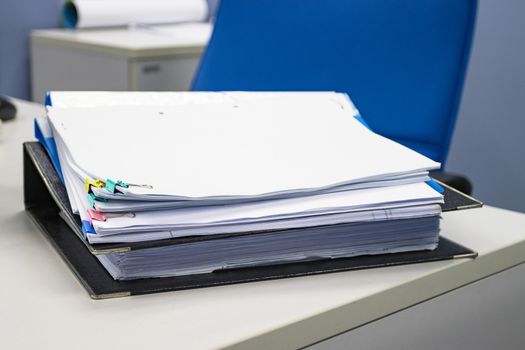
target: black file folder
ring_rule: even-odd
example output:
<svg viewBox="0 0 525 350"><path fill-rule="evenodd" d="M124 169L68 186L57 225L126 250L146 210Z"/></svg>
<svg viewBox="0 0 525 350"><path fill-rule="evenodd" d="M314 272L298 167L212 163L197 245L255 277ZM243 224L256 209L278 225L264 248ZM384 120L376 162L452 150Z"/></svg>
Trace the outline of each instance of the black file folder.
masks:
<svg viewBox="0 0 525 350"><path fill-rule="evenodd" d="M24 146L24 197L26 210L41 230L58 251L86 289L92 298L98 299L186 289L309 275L332 272L424 262L476 256L476 252L442 237L436 250L364 256L296 263L291 263L268 266L222 270L211 273L184 276L117 281L113 279L94 255L112 252L122 252L162 245L177 244L211 238L207 237L194 237L170 239L152 242L108 244L91 245L82 236L80 222L77 216L72 213L66 191L57 174L46 152L38 142L26 142ZM482 203L442 184L445 189L445 203L442 207L443 211L480 207Z"/></svg>

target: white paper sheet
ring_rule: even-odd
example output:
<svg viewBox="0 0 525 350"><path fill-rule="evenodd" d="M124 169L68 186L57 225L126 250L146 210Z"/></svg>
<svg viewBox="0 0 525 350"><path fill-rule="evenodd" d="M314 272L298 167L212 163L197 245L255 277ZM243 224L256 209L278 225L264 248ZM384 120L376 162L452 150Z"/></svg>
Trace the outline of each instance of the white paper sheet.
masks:
<svg viewBox="0 0 525 350"><path fill-rule="evenodd" d="M345 105L347 109L351 108L354 115L359 113L346 94L338 93L331 91L306 91L298 92L294 91L274 92L255 92L235 91L213 92L200 91L194 92L174 92L166 91L162 92L136 91L52 91L48 93L53 108L103 107L118 106L175 106L186 105L221 104L242 103L252 101L260 101L271 100L275 98L287 98L291 97L298 98L320 98L329 99Z"/></svg>
<svg viewBox="0 0 525 350"><path fill-rule="evenodd" d="M198 207L183 209L142 212L136 212L131 216L124 214L106 214L109 219L105 222L93 222L97 235L87 235L90 242L148 241L154 239L181 237L185 236L243 232L329 225L348 222L381 220L418 217L440 214L440 207L434 203L442 203L443 197L423 182L409 185L394 186L348 191L305 197L206 207ZM72 172L61 140L57 139L58 152L63 166L67 190L72 205L83 220L91 220L87 215L88 203L81 179ZM104 235L115 236L119 234L124 237L104 239ZM157 229L171 231L157 232L150 232ZM131 235L135 232L142 232L142 234Z"/></svg>
<svg viewBox="0 0 525 350"><path fill-rule="evenodd" d="M238 267L245 267L297 261L303 261L354 256L358 255L391 253L414 250L433 249L437 246L439 227L439 217L435 216L413 220L395 220L387 222L367 223L341 227L335 226L319 229L293 230L276 234L257 234L210 241L205 241L134 251L124 254L110 254L97 256L102 263L115 279L127 279L149 277L160 277L212 272L219 269Z"/></svg>
<svg viewBox="0 0 525 350"><path fill-rule="evenodd" d="M417 218L440 215L441 209L439 205L435 204L423 205L404 207L358 211L353 211L334 214L324 214L312 216L292 218L284 220L275 220L233 224L221 224L187 227L174 229L167 231L127 232L116 234L88 234L87 237L90 243L109 243L140 242L181 237L240 233L273 230L281 230L295 228L303 228L326 225L334 225L346 223L369 222L384 220L393 220Z"/></svg>
<svg viewBox="0 0 525 350"><path fill-rule="evenodd" d="M147 201L138 201L130 200L129 196L124 196L121 194L111 194L103 188L93 188L92 190L98 197L110 199L106 202L96 201L95 206L96 210L102 212L114 213L130 211L142 211L161 210L183 208L209 206L215 205L236 204L254 202L259 201L239 200L218 200L210 201L206 200L184 201L155 201L151 198ZM428 174L425 173L419 176L413 176L392 180L374 181L363 183L353 184L339 187L317 193L312 192L310 195L314 195L370 188L402 185L416 183L420 183L429 180ZM288 198L297 198L295 195ZM286 199L285 197L279 198Z"/></svg>
<svg viewBox="0 0 525 350"><path fill-rule="evenodd" d="M251 223L311 217L316 220L315 215L343 213L362 210L368 210L425 204L437 204L443 202L443 197L428 185L423 183L348 191L305 197L233 205L141 212L136 212L132 217L125 215L119 215L115 217L109 215L106 222L94 221L93 224L98 234L125 232L135 232L165 229L181 229L193 226L201 227L207 225L212 226L231 224Z"/></svg>
<svg viewBox="0 0 525 350"><path fill-rule="evenodd" d="M355 108L348 102L343 104L340 97L332 99L323 94L317 95L311 93L306 95L297 94L266 99L262 101L234 101L228 103L169 106L139 106L84 108L49 108L48 115L58 134L63 139L75 165L99 179L119 179L131 184L147 184L154 188L130 187L128 191L133 194L146 195L168 195L192 198L249 196L254 197L269 194L316 190L362 181L438 168L439 164L405 147L371 132L354 119Z"/></svg>

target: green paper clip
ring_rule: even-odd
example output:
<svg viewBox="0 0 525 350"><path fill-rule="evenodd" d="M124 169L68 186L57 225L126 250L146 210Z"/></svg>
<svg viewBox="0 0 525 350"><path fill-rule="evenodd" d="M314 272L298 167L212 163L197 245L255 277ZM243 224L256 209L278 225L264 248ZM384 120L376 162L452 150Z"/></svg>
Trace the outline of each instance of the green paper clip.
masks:
<svg viewBox="0 0 525 350"><path fill-rule="evenodd" d="M91 207L91 208L95 209L95 201L105 202L109 201L105 198L98 197L95 195L96 194L90 193L88 195L88 200Z"/></svg>
<svg viewBox="0 0 525 350"><path fill-rule="evenodd" d="M113 193L115 192L116 184L117 183L110 179L106 179L106 181L105 188L108 192Z"/></svg>
<svg viewBox="0 0 525 350"><path fill-rule="evenodd" d="M127 183L123 183L125 182L119 180L117 183L117 185L124 188L128 188L129 187Z"/></svg>
<svg viewBox="0 0 525 350"><path fill-rule="evenodd" d="M108 192L113 193L115 193L117 185L124 188L128 188L128 185L122 181L120 180L116 181L116 182L110 179L107 179L106 181L105 188Z"/></svg>

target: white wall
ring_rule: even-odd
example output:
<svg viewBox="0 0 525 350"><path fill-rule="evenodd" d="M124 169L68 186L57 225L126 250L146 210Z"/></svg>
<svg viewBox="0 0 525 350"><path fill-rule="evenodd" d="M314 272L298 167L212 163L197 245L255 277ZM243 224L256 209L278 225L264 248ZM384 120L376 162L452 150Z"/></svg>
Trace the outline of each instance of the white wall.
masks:
<svg viewBox="0 0 525 350"><path fill-rule="evenodd" d="M477 25L462 101L446 167L447 170L466 174L474 183L474 195L488 204L525 212L525 0L480 0Z"/></svg>

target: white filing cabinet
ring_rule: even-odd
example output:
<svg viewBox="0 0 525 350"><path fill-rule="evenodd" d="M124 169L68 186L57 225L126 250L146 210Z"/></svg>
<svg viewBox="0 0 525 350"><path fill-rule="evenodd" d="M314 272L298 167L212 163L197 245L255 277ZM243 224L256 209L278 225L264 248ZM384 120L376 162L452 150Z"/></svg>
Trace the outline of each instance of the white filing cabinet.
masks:
<svg viewBox="0 0 525 350"><path fill-rule="evenodd" d="M32 100L41 103L47 90L94 90L117 91L131 90L144 91L167 91L188 90L202 53L211 34L212 28L209 23L191 23L193 24L169 25L133 29L123 28L113 29L69 30L36 30L31 33L31 56Z"/></svg>

